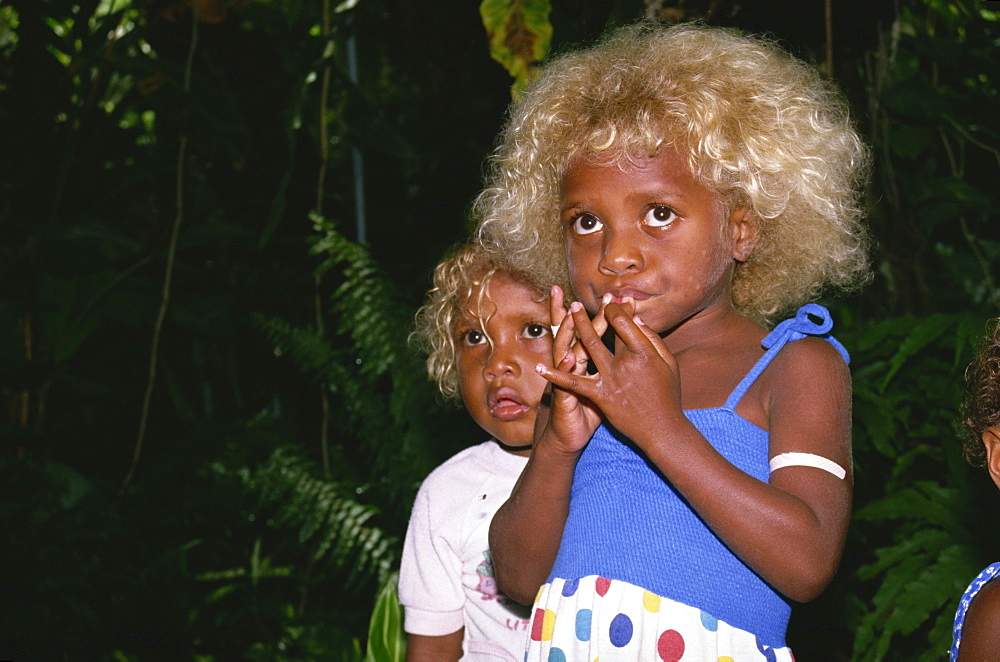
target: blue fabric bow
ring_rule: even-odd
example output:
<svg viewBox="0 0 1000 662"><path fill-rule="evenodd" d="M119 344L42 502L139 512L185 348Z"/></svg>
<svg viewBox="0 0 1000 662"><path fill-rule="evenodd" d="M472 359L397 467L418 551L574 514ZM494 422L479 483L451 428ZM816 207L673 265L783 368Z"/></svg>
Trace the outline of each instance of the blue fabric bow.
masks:
<svg viewBox="0 0 1000 662"><path fill-rule="evenodd" d="M810 336L820 337L835 347L847 363L851 362L847 349L829 333L833 327L833 320L828 310L819 304L809 303L799 308L795 316L782 322L769 333L762 343L765 348L770 348L782 340L791 341Z"/></svg>

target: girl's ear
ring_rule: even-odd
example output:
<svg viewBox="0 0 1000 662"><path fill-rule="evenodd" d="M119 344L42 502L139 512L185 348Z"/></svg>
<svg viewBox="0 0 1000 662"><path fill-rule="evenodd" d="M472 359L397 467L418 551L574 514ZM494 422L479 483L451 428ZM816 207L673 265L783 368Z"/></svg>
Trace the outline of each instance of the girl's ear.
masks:
<svg viewBox="0 0 1000 662"><path fill-rule="evenodd" d="M987 465L987 469L994 483L1000 488L1000 428L996 427L989 427L982 433L982 438L985 448Z"/></svg>
<svg viewBox="0 0 1000 662"><path fill-rule="evenodd" d="M731 214L729 221L731 236L733 240L733 257L740 262L744 262L748 260L759 239L760 228L756 216L745 208L740 207Z"/></svg>

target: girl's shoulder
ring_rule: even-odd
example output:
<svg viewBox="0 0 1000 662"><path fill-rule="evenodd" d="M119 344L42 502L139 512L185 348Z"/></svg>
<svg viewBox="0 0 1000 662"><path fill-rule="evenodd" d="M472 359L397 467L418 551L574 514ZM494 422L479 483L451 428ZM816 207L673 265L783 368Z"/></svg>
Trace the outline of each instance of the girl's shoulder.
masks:
<svg viewBox="0 0 1000 662"><path fill-rule="evenodd" d="M776 326L762 342L772 353L777 352L772 362L774 371L784 379L795 381L830 378L841 379L850 374L848 368L849 356L847 350L832 334L834 325L833 317L827 309L815 303L808 303L799 308L796 313Z"/></svg>
<svg viewBox="0 0 1000 662"><path fill-rule="evenodd" d="M753 368L752 381L737 407L737 414L765 429L770 429L771 417L778 407L786 411L790 407L811 406L817 401L825 401L836 394L835 399L840 400L847 398L851 388L849 370L845 361L837 349L825 340L815 337L806 337L785 343L764 367L759 363ZM762 361L766 361L764 348L758 351Z"/></svg>
<svg viewBox="0 0 1000 662"><path fill-rule="evenodd" d="M765 382L771 389L800 388L807 385L833 384L843 384L849 387L850 381L850 373L848 365L841 353L830 342L818 337L806 337L786 343L776 355L762 376Z"/></svg>
<svg viewBox="0 0 1000 662"><path fill-rule="evenodd" d="M976 594L966 612L962 627L958 661L988 659L1000 649L1000 580L995 579L985 584Z"/></svg>

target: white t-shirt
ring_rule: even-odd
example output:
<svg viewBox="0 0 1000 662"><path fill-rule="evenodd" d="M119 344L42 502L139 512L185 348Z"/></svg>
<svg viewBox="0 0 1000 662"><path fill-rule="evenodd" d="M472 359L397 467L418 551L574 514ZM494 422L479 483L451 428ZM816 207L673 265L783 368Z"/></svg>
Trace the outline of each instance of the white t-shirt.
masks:
<svg viewBox="0 0 1000 662"><path fill-rule="evenodd" d="M405 631L412 634L438 636L455 632L464 626L463 660L505 661L520 662L523 658L528 633L530 607L519 605L498 592L488 547L488 531L493 515L507 499L528 458L506 452L493 440L462 450L436 468L423 482L416 497L405 539L399 581L399 597L405 612Z"/></svg>

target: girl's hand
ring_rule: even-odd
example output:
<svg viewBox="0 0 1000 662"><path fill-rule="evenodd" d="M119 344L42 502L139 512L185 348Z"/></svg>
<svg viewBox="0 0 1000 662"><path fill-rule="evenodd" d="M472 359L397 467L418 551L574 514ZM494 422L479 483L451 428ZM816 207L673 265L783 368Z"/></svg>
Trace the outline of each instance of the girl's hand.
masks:
<svg viewBox="0 0 1000 662"><path fill-rule="evenodd" d="M592 324L580 303L573 303L554 344L556 353L569 343L565 327L572 325L580 336L579 347L571 355L584 351L599 371L591 376L575 368L575 360L559 362L556 370L540 369L539 373L556 386L555 392L561 392L598 409L617 429L637 443L648 436L644 431L674 424L683 416L680 403L680 384L676 360L658 336L622 305L611 303L602 303L602 311ZM615 330L615 347L613 355L604 345L598 329L610 326ZM629 299L624 306L635 308Z"/></svg>
<svg viewBox="0 0 1000 662"><path fill-rule="evenodd" d="M600 411L591 403L573 393L553 386L548 411L536 423L536 442L547 433L551 434L558 450L569 453L576 453L584 448L601 421ZM589 355L576 337L574 318L569 315L566 307L564 293L559 286L553 286L550 295L550 316L555 336L553 344L553 364L559 370L576 375L586 375ZM588 323L597 335L603 334L608 326L603 313L610 297L603 301L592 325ZM538 371L544 376L549 367L539 364Z"/></svg>
<svg viewBox="0 0 1000 662"><path fill-rule="evenodd" d="M569 318L569 312L565 304L565 296L563 290L558 286L552 286L550 297L550 313L551 323L554 331L553 356L553 365L559 365L568 354L573 354L574 364L571 371L575 374L586 374L589 356L580 344L575 334L571 331L561 333L563 322ZM611 297L606 294L597 313L592 322L596 333L601 337L606 332L608 325L603 313ZM570 329L574 328L570 317Z"/></svg>

